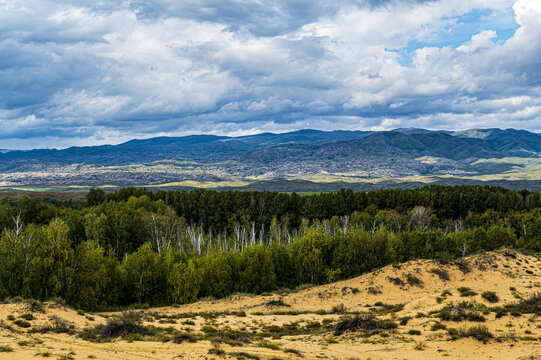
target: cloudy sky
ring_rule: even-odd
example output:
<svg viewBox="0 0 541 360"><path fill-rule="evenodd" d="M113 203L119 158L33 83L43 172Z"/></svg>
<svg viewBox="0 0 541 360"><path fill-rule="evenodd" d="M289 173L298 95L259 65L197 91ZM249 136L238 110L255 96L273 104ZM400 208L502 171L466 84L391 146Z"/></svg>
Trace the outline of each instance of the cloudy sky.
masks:
<svg viewBox="0 0 541 360"><path fill-rule="evenodd" d="M206 133L236 135L268 131L279 132L304 128L326 129L391 129L401 127L421 127L435 129L459 129L481 127L512 127L541 132L541 0L204 0L71 0L0 0L0 148L60 147L121 142L136 137Z"/></svg>

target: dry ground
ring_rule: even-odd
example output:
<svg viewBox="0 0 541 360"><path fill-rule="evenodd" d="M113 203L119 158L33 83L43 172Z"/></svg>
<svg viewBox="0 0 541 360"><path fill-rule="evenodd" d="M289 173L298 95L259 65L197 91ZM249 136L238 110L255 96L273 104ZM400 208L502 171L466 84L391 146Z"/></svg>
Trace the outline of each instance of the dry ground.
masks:
<svg viewBox="0 0 541 360"><path fill-rule="evenodd" d="M200 302L184 306L147 309L141 312L145 327L154 326L150 335L128 335L121 339L102 339L94 332L92 342L81 337L84 328L92 329L119 314L83 314L54 303L43 304L42 311L31 309L28 303L0 304L0 359L39 359L43 357L55 359L209 359L213 358L312 359L541 359L541 317L534 313L521 313L513 310L498 314L492 307L514 304L541 292L541 262L539 258L510 251L502 251L474 256L467 259L469 271L465 272L456 264L445 264L422 260L392 266L346 281L294 291L286 291L258 296L236 295L221 300ZM466 329L477 325L485 326L493 336L482 341L471 337L452 338L448 329ZM343 317L353 317L357 314L372 314L374 318L361 315L365 327L339 334L334 331ZM493 291L500 299L492 304L480 295L486 291ZM470 296L462 296L458 288L471 288ZM441 310L448 307L447 314L456 318L449 320ZM184 338L175 335L184 334Z"/></svg>

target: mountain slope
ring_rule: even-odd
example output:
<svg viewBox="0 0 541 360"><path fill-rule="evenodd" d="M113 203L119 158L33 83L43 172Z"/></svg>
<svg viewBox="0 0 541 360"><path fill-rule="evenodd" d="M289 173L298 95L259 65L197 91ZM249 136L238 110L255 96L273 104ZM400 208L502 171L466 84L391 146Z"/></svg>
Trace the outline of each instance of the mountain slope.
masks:
<svg viewBox="0 0 541 360"><path fill-rule="evenodd" d="M183 137L162 137L130 141L117 145L74 147L60 150L46 149L0 153L0 183L12 185L37 184L78 184L150 185L188 180L203 181L246 181L290 178L321 174L331 174L366 178L399 177L418 175L438 175L471 176L519 172L526 167L524 162L510 160L506 162L504 158L530 158L534 164L541 156L541 135L521 130L477 129L452 133L445 131L432 131L421 129L398 129L394 131L375 132L367 131L333 131L303 130L280 134L266 133L248 136L234 137L207 135L194 135Z"/></svg>

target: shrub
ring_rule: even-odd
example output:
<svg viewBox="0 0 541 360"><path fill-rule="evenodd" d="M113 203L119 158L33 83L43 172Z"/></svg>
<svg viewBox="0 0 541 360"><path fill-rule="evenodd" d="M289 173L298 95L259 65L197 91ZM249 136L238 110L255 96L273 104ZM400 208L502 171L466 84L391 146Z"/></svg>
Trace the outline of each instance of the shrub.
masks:
<svg viewBox="0 0 541 360"><path fill-rule="evenodd" d="M443 297L450 296L452 295L451 291L450 291L447 289L443 291L440 296Z"/></svg>
<svg viewBox="0 0 541 360"><path fill-rule="evenodd" d="M339 304L341 305L337 305L333 306L330 312L334 314L340 314L347 313L347 309L345 305L343 304Z"/></svg>
<svg viewBox="0 0 541 360"><path fill-rule="evenodd" d="M25 307L27 311L34 312L40 312L44 313L45 311L42 303L38 301L32 300L30 300L25 303Z"/></svg>
<svg viewBox="0 0 541 360"><path fill-rule="evenodd" d="M11 346L7 345L0 345L0 352L13 352L13 348Z"/></svg>
<svg viewBox="0 0 541 360"><path fill-rule="evenodd" d="M228 354L235 357L238 359L250 359L259 360L260 358L259 356L252 354L251 354L244 352L232 352Z"/></svg>
<svg viewBox="0 0 541 360"><path fill-rule="evenodd" d="M291 353L296 355L300 357L302 357L303 356L300 350L289 348L288 349L284 349L284 352L287 353Z"/></svg>
<svg viewBox="0 0 541 360"><path fill-rule="evenodd" d="M36 330L37 332L44 333L50 332L59 333L71 333L74 329L74 324L56 315L52 315L49 324L43 326Z"/></svg>
<svg viewBox="0 0 541 360"><path fill-rule="evenodd" d="M353 317L348 316L340 319L335 328L335 334L340 335L347 331L360 331L368 333L374 334L383 330L394 329L398 327L396 323L390 320L378 320L372 315L357 315Z"/></svg>
<svg viewBox="0 0 541 360"><path fill-rule="evenodd" d="M541 315L541 293L535 293L530 298L522 300L519 303L507 305L505 308L513 314L534 314Z"/></svg>
<svg viewBox="0 0 541 360"><path fill-rule="evenodd" d="M409 317L404 317L399 319L399 321L400 325L405 326L403 325L407 325L407 323L413 318L408 316Z"/></svg>
<svg viewBox="0 0 541 360"><path fill-rule="evenodd" d="M388 280L395 285L399 286L403 286L405 285L404 281L397 277L387 277Z"/></svg>
<svg viewBox="0 0 541 360"><path fill-rule="evenodd" d="M28 321L35 320L36 318L30 313L26 313L28 314L24 314L19 317L21 318Z"/></svg>
<svg viewBox="0 0 541 360"><path fill-rule="evenodd" d="M184 342L194 343L198 340L196 336L192 334L188 333L180 333L173 336L172 341L175 343L180 344Z"/></svg>
<svg viewBox="0 0 541 360"><path fill-rule="evenodd" d="M408 331L408 334L411 335L421 335L421 331L419 330L412 329Z"/></svg>
<svg viewBox="0 0 541 360"><path fill-rule="evenodd" d="M472 337L476 339L485 343L490 339L493 338L493 335L485 325L477 325L469 328L463 328L458 330L456 329L449 329L449 335L451 335L452 339L456 339L466 337Z"/></svg>
<svg viewBox="0 0 541 360"><path fill-rule="evenodd" d="M417 276L410 274L408 274L406 278L406 279L408 283L409 284L413 286L420 286L423 284L422 280L417 277Z"/></svg>
<svg viewBox="0 0 541 360"><path fill-rule="evenodd" d="M495 292L491 291L485 291L481 293L481 295L482 297L491 303L495 303L499 301L499 298Z"/></svg>
<svg viewBox="0 0 541 360"><path fill-rule="evenodd" d="M437 268L436 267L432 268L428 271L439 276L440 279L446 281L450 280L449 274L447 270L441 268Z"/></svg>
<svg viewBox="0 0 541 360"><path fill-rule="evenodd" d="M271 343L267 341L260 341L256 343L255 346L260 347L268 348L274 350L279 350L280 348L278 345Z"/></svg>
<svg viewBox="0 0 541 360"><path fill-rule="evenodd" d="M460 292L460 296L464 297L468 297L477 295L477 293L469 288L467 287L461 287L457 289Z"/></svg>
<svg viewBox="0 0 541 360"><path fill-rule="evenodd" d="M443 330L447 328L447 326L446 325L439 322L435 322L431 327L431 330L434 331Z"/></svg>
<svg viewBox="0 0 541 360"><path fill-rule="evenodd" d="M20 327L24 328L28 328L31 327L31 323L25 320L19 319L17 320L15 320L14 323L15 324Z"/></svg>
<svg viewBox="0 0 541 360"><path fill-rule="evenodd" d="M268 307L289 307L291 306L285 303L284 302L282 298L278 298L280 299L275 299L268 301L265 305Z"/></svg>
<svg viewBox="0 0 541 360"><path fill-rule="evenodd" d="M140 335L147 335L149 332L147 328L142 324L141 314L133 311L128 312L124 312L121 316L117 318L110 318L103 328L100 334L101 338L106 338L111 337L116 338L125 335L139 334Z"/></svg>

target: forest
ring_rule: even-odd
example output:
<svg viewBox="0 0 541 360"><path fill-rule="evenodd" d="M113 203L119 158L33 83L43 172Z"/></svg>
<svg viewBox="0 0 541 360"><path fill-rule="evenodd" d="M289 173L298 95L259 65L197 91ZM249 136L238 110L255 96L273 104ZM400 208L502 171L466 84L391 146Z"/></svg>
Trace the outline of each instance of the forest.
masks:
<svg viewBox="0 0 541 360"><path fill-rule="evenodd" d="M321 284L353 277L387 265L420 258L451 262L471 254L503 248L514 248L526 252L541 252L541 193L524 190L515 191L489 186L429 186L417 189L358 192L343 190L337 192L305 195L290 193L235 191L152 191L142 188L126 188L110 193L91 188L84 201L24 198L16 201L1 200L0 212L0 299L8 300L17 297L37 299L61 299L71 306L87 310L99 310L136 306L151 306L188 303L204 298L220 298L237 293L257 294L310 284Z"/></svg>

